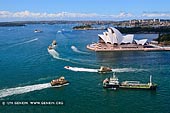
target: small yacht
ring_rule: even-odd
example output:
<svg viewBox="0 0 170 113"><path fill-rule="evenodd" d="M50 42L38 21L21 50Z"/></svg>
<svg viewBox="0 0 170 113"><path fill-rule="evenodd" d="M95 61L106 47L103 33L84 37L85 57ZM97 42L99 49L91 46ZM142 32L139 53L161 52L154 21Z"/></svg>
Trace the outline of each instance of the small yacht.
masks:
<svg viewBox="0 0 170 113"><path fill-rule="evenodd" d="M108 67L104 66L101 66L99 70L97 71L100 73L112 72L112 69Z"/></svg>
<svg viewBox="0 0 170 113"><path fill-rule="evenodd" d="M43 31L36 29L35 28L34 33L41 33Z"/></svg>
<svg viewBox="0 0 170 113"><path fill-rule="evenodd" d="M56 87L61 87L62 86L70 84L69 83L66 79L65 81L65 77L61 76L60 78L53 80L50 82L51 86Z"/></svg>
<svg viewBox="0 0 170 113"><path fill-rule="evenodd" d="M53 48L56 48L57 44L56 40L53 40L51 44L52 49Z"/></svg>
<svg viewBox="0 0 170 113"><path fill-rule="evenodd" d="M120 85L119 82L118 78L116 77L114 73L113 72L113 76L109 78L106 78L103 82L103 86L104 88L108 88L115 89L115 90L119 88Z"/></svg>
<svg viewBox="0 0 170 113"><path fill-rule="evenodd" d="M53 40L52 43L52 45L57 45L57 44L56 40Z"/></svg>

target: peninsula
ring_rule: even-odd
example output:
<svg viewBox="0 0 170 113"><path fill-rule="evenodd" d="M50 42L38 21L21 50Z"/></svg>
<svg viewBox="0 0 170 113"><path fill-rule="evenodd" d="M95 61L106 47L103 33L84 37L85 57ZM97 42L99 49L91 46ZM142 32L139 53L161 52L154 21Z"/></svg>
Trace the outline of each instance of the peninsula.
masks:
<svg viewBox="0 0 170 113"><path fill-rule="evenodd" d="M73 27L74 30L104 30L106 28L103 26L98 28L94 27L91 26L93 25L88 25L90 24L86 25L82 25Z"/></svg>
<svg viewBox="0 0 170 113"><path fill-rule="evenodd" d="M72 28L75 30L85 30L92 29L94 28L90 25L82 25L80 26L76 26Z"/></svg>
<svg viewBox="0 0 170 113"><path fill-rule="evenodd" d="M156 41L157 41L160 46L170 46L170 34L160 34L158 38L156 39L153 40Z"/></svg>

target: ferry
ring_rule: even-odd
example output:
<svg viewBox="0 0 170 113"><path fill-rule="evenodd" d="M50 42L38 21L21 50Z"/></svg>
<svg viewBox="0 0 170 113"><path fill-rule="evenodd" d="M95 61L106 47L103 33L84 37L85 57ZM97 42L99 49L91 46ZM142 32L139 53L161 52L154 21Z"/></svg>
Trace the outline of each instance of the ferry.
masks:
<svg viewBox="0 0 170 113"><path fill-rule="evenodd" d="M114 75L112 75L114 76L110 78L106 78L103 82L103 88L107 88L111 89L109 88L114 89L143 89L152 90L156 90L157 86L157 84L153 83L152 82L152 76L150 76L150 82L148 83L140 83L140 81L124 81L120 83L119 82L118 78Z"/></svg>
<svg viewBox="0 0 170 113"><path fill-rule="evenodd" d="M103 66L102 65L98 71L99 73L103 73L112 72L112 69L109 67Z"/></svg>
<svg viewBox="0 0 170 113"><path fill-rule="evenodd" d="M66 85L70 84L69 83L66 79L65 81L65 77L62 76L59 78L51 81L50 83L52 87L60 87Z"/></svg>
<svg viewBox="0 0 170 113"><path fill-rule="evenodd" d="M113 74L113 77L107 78L103 81L103 88L108 88L115 89L115 90L119 88L120 85L119 82L118 78L114 75L116 74Z"/></svg>

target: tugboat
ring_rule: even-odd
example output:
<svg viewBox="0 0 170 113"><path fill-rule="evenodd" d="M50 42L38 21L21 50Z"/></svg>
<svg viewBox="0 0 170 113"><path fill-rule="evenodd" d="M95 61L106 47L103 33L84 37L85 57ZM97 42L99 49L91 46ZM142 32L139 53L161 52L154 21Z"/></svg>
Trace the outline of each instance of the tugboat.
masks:
<svg viewBox="0 0 170 113"><path fill-rule="evenodd" d="M97 71L100 73L112 72L112 69L108 67L104 66L101 66L99 70Z"/></svg>
<svg viewBox="0 0 170 113"><path fill-rule="evenodd" d="M66 79L65 81L65 77L61 76L60 78L53 80L50 82L51 86L56 87L61 87L62 86L70 84L69 83Z"/></svg>
<svg viewBox="0 0 170 113"><path fill-rule="evenodd" d="M119 82L118 78L116 77L114 73L113 72L113 76L109 78L106 78L103 82L103 88L107 88L116 90L117 89L118 89L120 85Z"/></svg>

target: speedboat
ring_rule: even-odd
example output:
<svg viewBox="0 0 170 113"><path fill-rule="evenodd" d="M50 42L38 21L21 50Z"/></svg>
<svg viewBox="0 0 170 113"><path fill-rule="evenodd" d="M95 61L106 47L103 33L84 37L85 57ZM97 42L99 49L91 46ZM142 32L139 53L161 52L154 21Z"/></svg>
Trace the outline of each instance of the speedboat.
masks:
<svg viewBox="0 0 170 113"><path fill-rule="evenodd" d="M103 88L107 88L116 90L117 89L118 89L120 85L119 82L118 78L116 77L114 73L113 72L113 76L109 78L107 78L104 80L103 81Z"/></svg>
<svg viewBox="0 0 170 113"><path fill-rule="evenodd" d="M112 72L112 69L108 67L104 66L101 66L99 70L97 71L100 73Z"/></svg>
<svg viewBox="0 0 170 113"><path fill-rule="evenodd" d="M70 68L70 66L66 66L63 68L68 69Z"/></svg>
<svg viewBox="0 0 170 113"><path fill-rule="evenodd" d="M56 87L60 87L66 85L70 84L69 83L66 79L65 81L65 77L61 76L61 77L51 81L51 83L50 81L51 86Z"/></svg>

